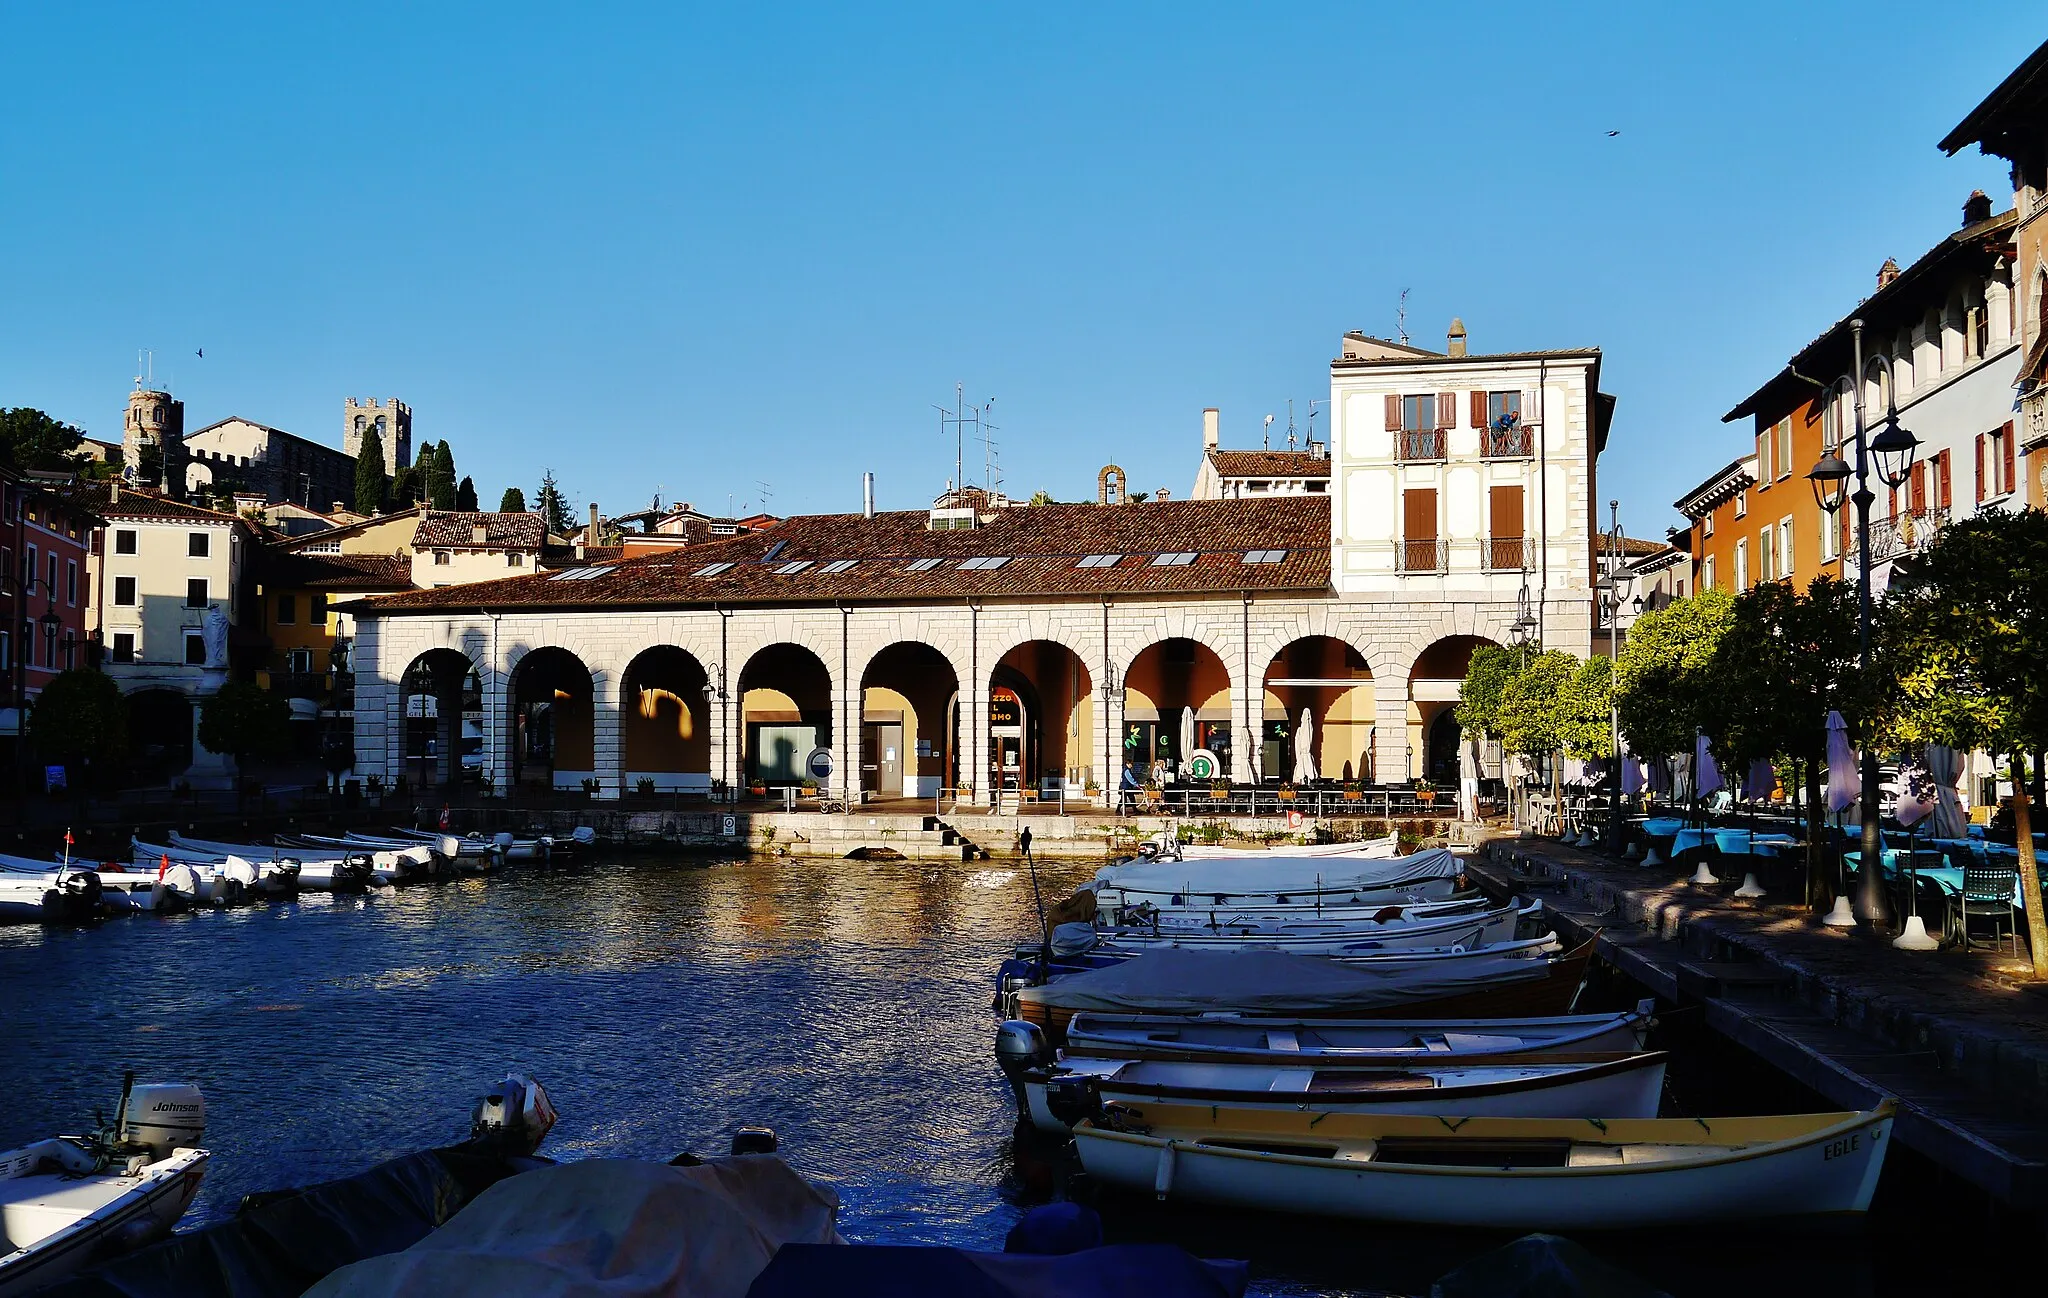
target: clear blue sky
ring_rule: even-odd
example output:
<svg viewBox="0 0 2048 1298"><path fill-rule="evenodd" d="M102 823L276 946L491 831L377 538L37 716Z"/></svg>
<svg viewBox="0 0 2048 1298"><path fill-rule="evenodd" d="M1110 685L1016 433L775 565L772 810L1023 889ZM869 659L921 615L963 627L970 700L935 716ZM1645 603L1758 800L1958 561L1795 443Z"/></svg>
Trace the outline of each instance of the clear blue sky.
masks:
<svg viewBox="0 0 2048 1298"><path fill-rule="evenodd" d="M488 503L552 465L573 500L620 512L662 492L721 510L770 481L777 513L858 508L860 471L876 470L884 508L924 504L953 472L932 403L994 396L1006 488L1088 499L1102 462L1184 495L1197 465L1201 408L1221 406L1226 444L1257 445L1260 416L1327 395L1327 363L1346 328L1391 334L1403 287L1412 337L1432 347L1461 315L1478 351L1599 344L1620 411L1601 482L1633 533L1659 535L1676 495L1736 454L1745 434L1718 418L1870 288L1884 256L1908 262L1954 226L1971 187L2011 200L2002 165L1974 154L1946 160L1933 143L2048 33L2039 4L1934 5L1382 5L1275 6L686 6L10 5L0 20L10 105L0 120L0 405L36 405L112 439L140 347L186 403L190 427L234 413L338 444L343 396L402 396L423 439L449 439Z"/></svg>

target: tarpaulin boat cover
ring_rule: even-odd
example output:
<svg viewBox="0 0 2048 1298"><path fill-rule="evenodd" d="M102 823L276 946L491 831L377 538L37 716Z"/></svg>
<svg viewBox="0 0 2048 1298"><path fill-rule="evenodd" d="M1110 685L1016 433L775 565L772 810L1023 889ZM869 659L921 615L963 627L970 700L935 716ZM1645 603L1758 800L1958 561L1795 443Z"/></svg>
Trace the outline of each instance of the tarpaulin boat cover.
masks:
<svg viewBox="0 0 2048 1298"><path fill-rule="evenodd" d="M261 1196L230 1219L131 1253L38 1293L59 1298L293 1298L336 1269L363 1258L395 1252L418 1242L493 1184L535 1163L526 1159L510 1159L472 1147L459 1146L392 1158L352 1177L292 1191Z"/></svg>
<svg viewBox="0 0 2048 1298"><path fill-rule="evenodd" d="M894 1298L909 1295L942 1295L948 1298L1239 1298L1246 1288L1247 1268L1244 1262L1199 1260L1173 1244L1132 1244L1105 1246L1059 1256L975 1252L953 1248L867 1245L837 1247L786 1244L748 1291L749 1298Z"/></svg>
<svg viewBox="0 0 2048 1298"><path fill-rule="evenodd" d="M1604 1261L1573 1241L1549 1234L1530 1234L1448 1272L1432 1285L1429 1298L1670 1298L1664 1292Z"/></svg>
<svg viewBox="0 0 2048 1298"><path fill-rule="evenodd" d="M402 1252L355 1263L332 1274L308 1292L307 1298L646 1298L669 1294L691 1298L742 1298L780 1246L791 1243L840 1244L834 1225L838 1201L830 1189L812 1186L776 1156L753 1155L707 1161L691 1168L630 1160L589 1160L540 1169L497 1183L437 1231Z"/></svg>
<svg viewBox="0 0 2048 1298"><path fill-rule="evenodd" d="M1234 1010L1251 1014L1342 1017L1357 1011L1459 993L1544 976L1548 967L1544 959L1478 954L1469 959L1342 962L1328 957L1251 949L1206 951L1167 949L1144 954L1107 967L1075 974L1020 991L1021 998L1043 1005L1080 1011L1196 1014Z"/></svg>
<svg viewBox="0 0 2048 1298"><path fill-rule="evenodd" d="M1455 877L1463 872L1462 862L1448 849L1433 849L1405 856L1374 860L1278 856L1254 860L1195 860L1140 862L1102 867L1095 876L1095 886L1149 894L1175 894L1202 898L1377 889L1414 881Z"/></svg>

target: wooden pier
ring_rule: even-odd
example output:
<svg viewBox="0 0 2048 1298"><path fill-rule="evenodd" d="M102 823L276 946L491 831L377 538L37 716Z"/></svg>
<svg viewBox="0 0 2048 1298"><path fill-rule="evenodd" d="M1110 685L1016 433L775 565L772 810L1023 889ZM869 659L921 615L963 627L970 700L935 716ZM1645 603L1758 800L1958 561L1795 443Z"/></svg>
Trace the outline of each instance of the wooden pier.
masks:
<svg viewBox="0 0 2048 1298"><path fill-rule="evenodd" d="M2003 972L2023 963L1958 952L1912 953L1895 950L1883 935L1821 927L1799 907L1742 903L1728 895L1737 880L1709 889L1671 880L1671 868L1647 869L1545 841L1498 837L1471 857L1472 875L1492 893L1541 896L1567 943L1597 934L1600 956L1668 1004L1699 1008L1707 1025L1846 1110L1865 1108L1885 1094L1900 1100L1896 1139L2015 1211L2048 1215L2048 988Z"/></svg>

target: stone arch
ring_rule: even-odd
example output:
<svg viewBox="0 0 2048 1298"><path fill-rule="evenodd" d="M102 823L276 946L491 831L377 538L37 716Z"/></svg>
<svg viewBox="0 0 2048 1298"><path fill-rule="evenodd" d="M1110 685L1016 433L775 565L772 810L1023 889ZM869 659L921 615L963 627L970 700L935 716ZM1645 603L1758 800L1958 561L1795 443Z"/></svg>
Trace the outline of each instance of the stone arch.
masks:
<svg viewBox="0 0 2048 1298"><path fill-rule="evenodd" d="M1188 637L1164 637L1135 654L1122 676L1125 690L1123 750L1127 760L1134 756L1156 769L1161 762L1176 773L1190 755L1182 751L1186 709L1194 708L1194 748L1217 752L1226 773L1237 779L1244 762L1234 752L1232 676L1227 662L1214 648Z"/></svg>
<svg viewBox="0 0 2048 1298"><path fill-rule="evenodd" d="M657 792L708 792L712 773L710 674L702 659L690 651L668 643L645 647L628 662L622 672L619 733L622 788L634 790L646 779Z"/></svg>
<svg viewBox="0 0 2048 1298"><path fill-rule="evenodd" d="M505 702L510 774L513 783L538 783L546 787L579 788L583 780L598 778L597 745L597 678L579 654L558 645L531 646L518 653L510 670Z"/></svg>
<svg viewBox="0 0 2048 1298"><path fill-rule="evenodd" d="M959 724L961 675L951 657L938 647L920 640L897 640L874 651L859 665L860 703L859 789L885 797L936 797L941 788L955 786L961 757Z"/></svg>
<svg viewBox="0 0 2048 1298"><path fill-rule="evenodd" d="M1094 680L1087 658L1059 639L1046 637L1022 639L995 656L988 671L988 730L987 763L991 789L1043 792L1049 779L1068 781L1078 790L1097 779L1093 758L1097 720Z"/></svg>
<svg viewBox="0 0 2048 1298"><path fill-rule="evenodd" d="M399 677L398 714L405 738L402 748L405 772L418 788L452 787L459 784L466 766L472 770L484 744L481 726L468 718L482 715L482 680L478 664L468 654L446 646L427 649L413 658ZM473 741L477 754L468 753Z"/></svg>
<svg viewBox="0 0 2048 1298"><path fill-rule="evenodd" d="M1424 647L1416 657L1408 675L1408 742L1411 769L1418 778L1426 778L1441 787L1456 788L1459 778L1458 732L1454 722L1443 724L1443 717L1455 714L1461 686L1474 652L1480 647L1499 644L1487 636L1472 634L1457 634L1440 637Z"/></svg>
<svg viewBox="0 0 2048 1298"><path fill-rule="evenodd" d="M1314 634L1292 638L1265 660L1261 681L1261 770L1273 779L1296 780L1304 777L1295 760L1302 714L1308 714L1312 749L1317 774L1325 778L1374 780L1373 744L1376 727L1376 686L1368 658L1354 645L1335 636Z"/></svg>
<svg viewBox="0 0 2048 1298"><path fill-rule="evenodd" d="M771 786L793 785L809 777L805 762L815 748L833 748L835 736L834 679L828 666L829 654L794 638L763 645L750 652L736 679L743 745L743 773L750 783Z"/></svg>

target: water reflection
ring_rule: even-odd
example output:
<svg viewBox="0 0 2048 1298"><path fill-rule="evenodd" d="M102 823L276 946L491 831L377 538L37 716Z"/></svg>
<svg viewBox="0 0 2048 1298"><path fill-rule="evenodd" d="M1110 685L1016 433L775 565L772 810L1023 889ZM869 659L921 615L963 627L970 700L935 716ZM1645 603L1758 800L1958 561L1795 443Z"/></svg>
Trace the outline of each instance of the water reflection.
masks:
<svg viewBox="0 0 2048 1298"><path fill-rule="evenodd" d="M771 1124L793 1162L841 1193L849 1238L998 1246L1022 1207L1054 1192L1062 1156L1031 1135L1013 1145L1010 1095L990 1057L994 963L1035 925L1029 876L1010 868L773 859L720 863L634 859L573 876L528 870L358 900L309 896L296 904L114 922L92 931L0 930L0 1081L12 1102L0 1126L0 1145L71 1129L110 1103L125 1065L149 1079L192 1080L207 1094L214 1161L194 1216L220 1216L245 1192L343 1175L373 1160L459 1136L476 1091L512 1067L545 1079L563 1115L547 1149L559 1158L719 1151L741 1123ZM1109 1227L1117 1239L1173 1239L1210 1254L1253 1257L1260 1294L1426 1292L1429 1277L1499 1241L1116 1202ZM1760 1293L1857 1292L1853 1252L1807 1248L1780 1266L1716 1242L1716 1263L1642 1268L1675 1293L1700 1292L1740 1274ZM1060 895L1092 867L1051 863L1040 868L1048 897Z"/></svg>

